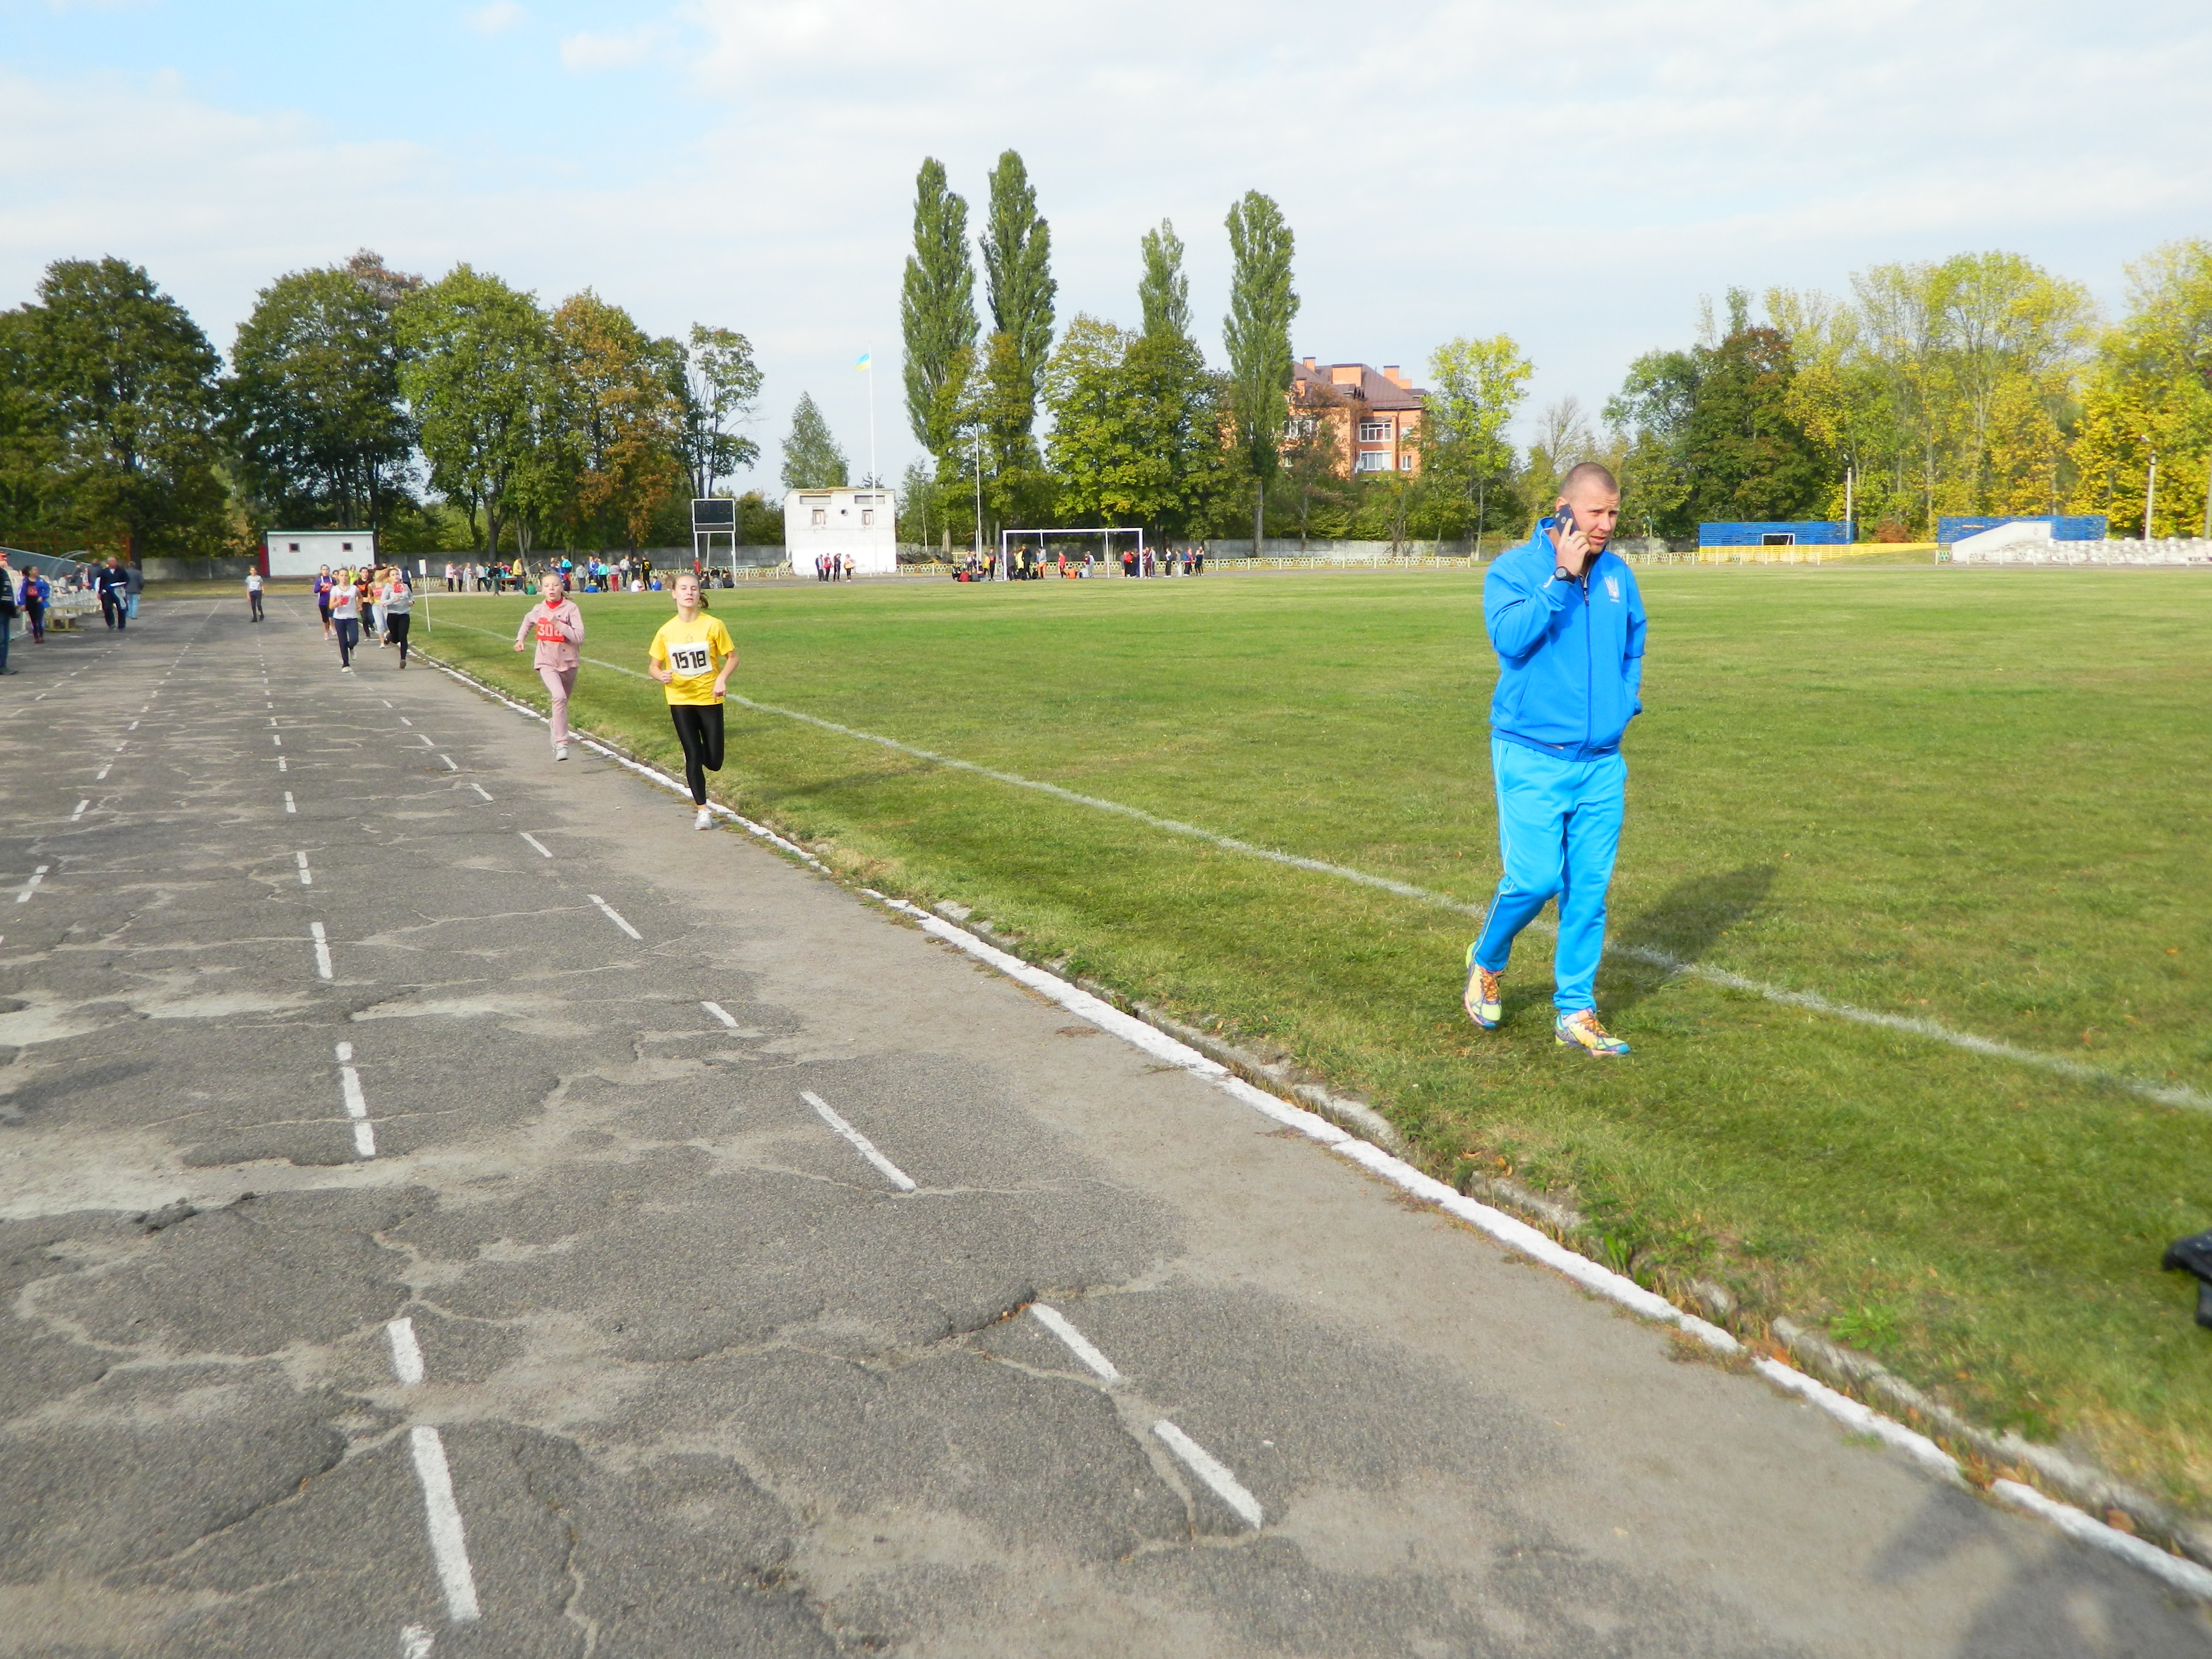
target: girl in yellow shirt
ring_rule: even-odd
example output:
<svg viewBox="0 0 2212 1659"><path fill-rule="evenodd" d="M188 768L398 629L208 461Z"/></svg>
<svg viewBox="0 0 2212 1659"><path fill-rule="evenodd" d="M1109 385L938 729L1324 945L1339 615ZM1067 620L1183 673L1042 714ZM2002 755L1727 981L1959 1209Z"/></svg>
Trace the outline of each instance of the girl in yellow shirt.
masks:
<svg viewBox="0 0 2212 1659"><path fill-rule="evenodd" d="M724 757L723 701L729 677L738 663L733 644L720 622L704 611L698 576L687 571L675 579L676 616L659 629L648 650L648 672L663 687L685 763L685 775L696 806L695 829L710 829L713 818L707 804L705 772L720 770Z"/></svg>

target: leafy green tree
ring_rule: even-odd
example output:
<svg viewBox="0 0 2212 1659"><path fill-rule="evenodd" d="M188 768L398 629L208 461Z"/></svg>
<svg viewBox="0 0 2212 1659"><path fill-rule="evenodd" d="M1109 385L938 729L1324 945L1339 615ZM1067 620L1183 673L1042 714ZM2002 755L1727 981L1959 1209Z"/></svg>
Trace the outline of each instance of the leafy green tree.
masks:
<svg viewBox="0 0 2212 1659"><path fill-rule="evenodd" d="M986 530L992 533L1007 525L1037 525L1056 517L1057 481L1044 465L1034 432L1038 388L1012 335L1001 330L989 336L981 374L970 380L970 396L963 408L962 430L981 438ZM955 489L966 489L963 498L973 510L972 477L964 480L957 470L946 482Z"/></svg>
<svg viewBox="0 0 2212 1659"><path fill-rule="evenodd" d="M1182 267L1185 248L1169 219L1163 219L1158 228L1145 232L1141 240L1143 270L1139 292L1143 321L1142 332L1147 337L1189 337L1188 280Z"/></svg>
<svg viewBox="0 0 2212 1659"><path fill-rule="evenodd" d="M1164 543L1181 538L1209 517L1230 483L1228 459L1220 439L1223 419L1220 386L1193 341L1172 332L1131 334L1100 319L1080 314L1070 324L1048 369L1045 394L1054 416L1049 453L1060 483L1060 514L1090 523L1141 523Z"/></svg>
<svg viewBox="0 0 2212 1659"><path fill-rule="evenodd" d="M1326 510L1346 505L1354 498L1346 477L1347 446L1346 423L1354 418L1344 397L1326 381L1297 382L1282 452L1283 475L1297 509L1301 550L1308 541L1316 507Z"/></svg>
<svg viewBox="0 0 2212 1659"><path fill-rule="evenodd" d="M1478 538L1486 530L1492 487L1512 472L1514 453L1504 434L1525 399L1533 368L1511 337L1501 333L1486 339L1459 336L1437 347L1430 358L1431 387L1420 430L1423 450L1422 479L1426 489L1474 505L1474 531Z"/></svg>
<svg viewBox="0 0 2212 1659"><path fill-rule="evenodd" d="M2083 403L2080 434L2074 445L2073 511L2109 514L2115 535L2140 534L2152 452L2160 457L2153 528L2157 535L2212 535L2212 503L2208 503L2208 468L2212 468L2212 241L2191 240L2166 244L2130 267L2127 313L2100 341Z"/></svg>
<svg viewBox="0 0 2212 1659"><path fill-rule="evenodd" d="M1295 377L1290 331L1300 302L1292 285L1293 234L1273 199L1253 190L1231 209L1226 219L1233 259L1230 312L1224 320L1224 343L1230 367L1229 401L1243 459L1254 485L1253 535L1255 550L1262 536L1267 490L1279 469L1282 438L1289 416L1287 394Z"/></svg>
<svg viewBox="0 0 2212 1659"><path fill-rule="evenodd" d="M695 497L712 496L717 483L758 459L759 445L734 429L754 417L763 379L748 338L736 331L694 324L687 344L675 348L678 372L672 386L680 404L680 453Z"/></svg>
<svg viewBox="0 0 2212 1659"><path fill-rule="evenodd" d="M401 301L394 318L402 349L399 385L413 411L433 487L464 508L474 543L482 518L485 548L495 554L511 509L545 498L543 480L559 430L548 321L533 297L464 264Z"/></svg>
<svg viewBox="0 0 2212 1659"><path fill-rule="evenodd" d="M1820 508L1826 492L1823 459L1791 411L1789 396L1796 368L1789 342L1778 329L1750 322L1746 295L1732 291L1730 329L1717 346L1702 351L1697 391L1683 435L1683 458L1691 478L1690 509L1699 520L1778 520L1808 516Z"/></svg>
<svg viewBox="0 0 2212 1659"><path fill-rule="evenodd" d="M55 514L95 542L114 538L131 562L151 552L205 552L227 544L227 493L216 471L217 356L198 326L140 267L108 258L55 261L40 283L37 304L25 307L15 329L22 366L25 420L48 447Z"/></svg>
<svg viewBox="0 0 2212 1659"><path fill-rule="evenodd" d="M781 478L786 489L817 489L846 485L848 482L849 463L811 394L803 392L793 413L791 428L784 441Z"/></svg>
<svg viewBox="0 0 2212 1659"><path fill-rule="evenodd" d="M606 302L588 289L564 301L549 319L548 328L565 456L572 465L564 470L575 522L592 527L599 541L618 538L633 550L641 545L656 511L685 478L684 408L671 383L680 382L680 350L672 341L651 339L623 308Z"/></svg>
<svg viewBox="0 0 2212 1659"><path fill-rule="evenodd" d="M1049 271L1050 234L1048 222L1036 212L1036 196L1018 153L1005 150L989 177L990 201L988 225L982 239L987 291L995 332L1008 341L1013 366L1028 387L1028 416L1022 430L1033 432L1036 397L1052 345L1056 284ZM997 374L995 346L985 365L987 373Z"/></svg>
<svg viewBox="0 0 2212 1659"><path fill-rule="evenodd" d="M974 299L974 271L967 241L967 203L948 189L945 167L935 158L926 158L917 177L914 224L915 251L907 260L901 301L905 399L909 424L917 441L942 463L957 446L959 408L974 360L978 324Z"/></svg>
<svg viewBox="0 0 2212 1659"><path fill-rule="evenodd" d="M51 410L38 385L40 317L34 306L0 313L0 540L40 550L52 550L68 537L60 438Z"/></svg>
<svg viewBox="0 0 2212 1659"><path fill-rule="evenodd" d="M400 350L393 315L398 299L421 281L390 273L374 254L363 252L348 265L289 273L260 291L253 311L238 331L224 395L223 434L235 478L257 517L265 523L384 529L395 505L407 501L415 436L401 396L398 373Z"/></svg>

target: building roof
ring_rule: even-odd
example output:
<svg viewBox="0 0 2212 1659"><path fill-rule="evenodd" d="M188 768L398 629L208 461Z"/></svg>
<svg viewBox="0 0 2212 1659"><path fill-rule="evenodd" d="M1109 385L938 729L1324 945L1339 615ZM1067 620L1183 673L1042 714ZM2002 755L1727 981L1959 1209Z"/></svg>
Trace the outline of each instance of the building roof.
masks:
<svg viewBox="0 0 2212 1659"><path fill-rule="evenodd" d="M1376 410L1419 410L1425 407L1427 390L1412 386L1395 364L1378 370L1364 363L1318 364L1309 357L1295 366L1295 388L1303 397L1308 386L1326 386L1338 395Z"/></svg>

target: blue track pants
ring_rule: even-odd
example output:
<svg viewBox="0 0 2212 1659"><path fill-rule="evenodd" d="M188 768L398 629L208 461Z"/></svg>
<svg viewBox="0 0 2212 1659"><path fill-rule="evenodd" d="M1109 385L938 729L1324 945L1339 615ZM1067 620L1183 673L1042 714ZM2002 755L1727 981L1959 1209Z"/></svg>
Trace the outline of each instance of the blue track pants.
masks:
<svg viewBox="0 0 2212 1659"><path fill-rule="evenodd" d="M1604 941L1607 894L1624 817L1626 766L1620 754L1586 762L1564 760L1493 737L1491 750L1498 802L1503 876L1474 950L1474 962L1493 973L1505 969L1515 938L1555 895L1560 920L1555 964L1555 1006L1562 1013L1595 1008L1594 984Z"/></svg>

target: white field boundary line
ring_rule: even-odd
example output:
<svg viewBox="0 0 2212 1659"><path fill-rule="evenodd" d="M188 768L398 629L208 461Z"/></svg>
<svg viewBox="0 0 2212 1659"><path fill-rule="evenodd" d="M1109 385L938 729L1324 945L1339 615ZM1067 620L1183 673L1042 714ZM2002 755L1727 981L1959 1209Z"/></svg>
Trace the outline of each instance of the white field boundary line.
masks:
<svg viewBox="0 0 2212 1659"><path fill-rule="evenodd" d="M433 1555L451 1620L456 1623L473 1622L479 1617L479 1606L461 1517L454 1496L449 1467L440 1432L434 1425L416 1424L409 1435L413 1460L424 1497L427 1524Z"/></svg>
<svg viewBox="0 0 2212 1659"><path fill-rule="evenodd" d="M2114 1086L2162 1104L2212 1111L2212 1096L2184 1085L2165 1085L2100 1070L2073 1060L1951 1028L1936 1021L1881 1012L1754 980L1647 947L1613 945L1605 953L1841 1020L1899 1032L2002 1060L2033 1066L2086 1083ZM1482 921L1488 907L1364 871L1270 848L1121 804L949 756L805 713L757 702L731 692L727 699L754 711L775 715L1094 811L1127 817L1152 828L1251 857L1346 881ZM637 678L649 678L633 669L586 657L586 663ZM490 631L458 623L449 625L499 638ZM533 717L536 712L501 696L501 700ZM447 667L445 671L488 690L481 683Z"/></svg>
<svg viewBox="0 0 2212 1659"><path fill-rule="evenodd" d="M1723 1355L1741 1354L1741 1345L1728 1333L1554 1241L1534 1227L1454 1189L1312 1112L1259 1090L1202 1054L1087 992L1011 955L919 907L864 889L862 892L913 920L919 927L1153 1057L1190 1073L1404 1191L1477 1228L1497 1242L1558 1271L1584 1288L1656 1322L1671 1324ZM1873 1435L1941 1480L1964 1483L1959 1464L1932 1439L1779 1361L1761 1357L1753 1363L1760 1376L1829 1415L1850 1431ZM2033 1504L2008 1490L1996 1494L2016 1507L2051 1520L2076 1541L2112 1552L2156 1575L2165 1584L2212 1604L2212 1571L2139 1540L2075 1509L2021 1486Z"/></svg>
<svg viewBox="0 0 2212 1659"><path fill-rule="evenodd" d="M326 981L334 979L334 969L330 945L324 923L313 921L311 924L311 938L313 942L318 977Z"/></svg>
<svg viewBox="0 0 2212 1659"><path fill-rule="evenodd" d="M1470 1199L1316 1115L1249 1085L1223 1066L1110 1004L911 904L863 887L861 893L915 920L922 928L1151 1054L1207 1080L1237 1099L1589 1290L1657 1322L1673 1324L1722 1354L1743 1352L1733 1335L1573 1251L1511 1215ZM1929 1438L1779 1361L1761 1360L1757 1369L1852 1431L1875 1434L1929 1470L1947 1467L1952 1478L1961 1478L1956 1461ZM2179 1590L2212 1604L2212 1572L2098 1522L2083 1511L2035 1493L2038 1503L2071 1517L2064 1529L2077 1540L2136 1561ZM727 807L710 802L710 809L825 874L834 873L811 853ZM689 786L591 738L580 738L585 747L690 800ZM461 671L432 659L441 672L524 716L549 725L544 716Z"/></svg>
<svg viewBox="0 0 2212 1659"><path fill-rule="evenodd" d="M52 866L48 865L41 865L37 866L15 896L15 902L19 904L27 903L40 884Z"/></svg>
<svg viewBox="0 0 2212 1659"><path fill-rule="evenodd" d="M801 1097L833 1131L848 1141L900 1192L911 1193L918 1190L917 1184L874 1146L871 1140L811 1091L801 1091Z"/></svg>

